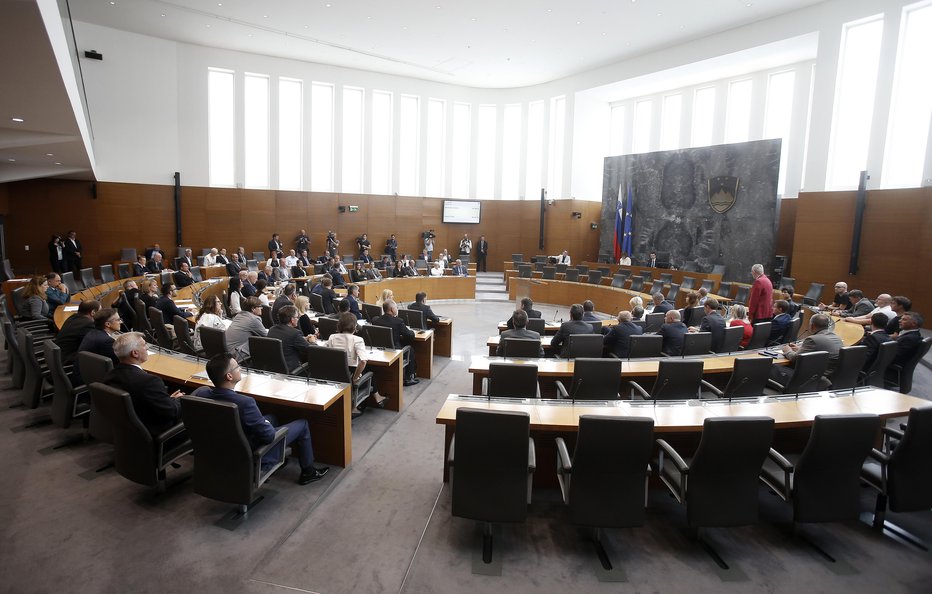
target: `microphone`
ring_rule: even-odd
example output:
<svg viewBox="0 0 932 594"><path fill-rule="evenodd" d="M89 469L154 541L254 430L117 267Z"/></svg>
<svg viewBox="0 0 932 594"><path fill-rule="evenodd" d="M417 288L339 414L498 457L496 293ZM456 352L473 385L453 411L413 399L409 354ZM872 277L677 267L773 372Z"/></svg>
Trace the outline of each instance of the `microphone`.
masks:
<svg viewBox="0 0 932 594"><path fill-rule="evenodd" d="M580 378L575 387L571 396L571 400L575 405L576 396L577 396L584 381L584 378Z"/></svg>
<svg viewBox="0 0 932 594"><path fill-rule="evenodd" d="M665 378L660 388L657 393L652 396L652 399L654 403L654 407L656 407L656 403L659 398L662 394L669 383L669 378Z"/></svg>
<svg viewBox="0 0 932 594"><path fill-rule="evenodd" d="M732 400L732 396L734 392L737 392L743 385L749 381L749 378L746 376L741 379L741 380L736 388L729 393L728 400L729 404L731 404Z"/></svg>
<svg viewBox="0 0 932 594"><path fill-rule="evenodd" d="M552 320L550 321L555 322L559 311L558 309L555 309L554 315Z"/></svg>

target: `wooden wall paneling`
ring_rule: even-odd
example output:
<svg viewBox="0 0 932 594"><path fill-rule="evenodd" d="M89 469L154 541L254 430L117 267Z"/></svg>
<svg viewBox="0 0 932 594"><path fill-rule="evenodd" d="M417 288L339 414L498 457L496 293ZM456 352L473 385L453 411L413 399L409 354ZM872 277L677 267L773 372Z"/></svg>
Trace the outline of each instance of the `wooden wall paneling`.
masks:
<svg viewBox="0 0 932 594"><path fill-rule="evenodd" d="M792 256L798 199L782 199L780 202L780 213L775 246L775 254L790 257ZM790 272L792 272L792 258L790 262Z"/></svg>
<svg viewBox="0 0 932 594"><path fill-rule="evenodd" d="M202 187L183 187L181 194L182 216L182 241L184 246L192 248L192 252L195 259L199 256L204 248L216 247L208 243L208 229L212 222L208 220L206 208L207 204L207 189Z"/></svg>
<svg viewBox="0 0 932 594"><path fill-rule="evenodd" d="M397 214L397 204L393 197L378 197L372 196L367 201L368 205L365 212L367 223L366 232L372 246L371 255L376 258L380 257L384 252L386 242L392 233L396 233L396 239L400 245L402 241L398 234L397 227L397 222L399 218Z"/></svg>
<svg viewBox="0 0 932 594"><path fill-rule="evenodd" d="M308 218L309 203L308 194L304 192L275 191L275 217L274 232L279 233L286 254L295 247L294 240L302 228L307 231L306 222ZM271 240L271 233L266 241ZM266 244L262 250L268 249Z"/></svg>
<svg viewBox="0 0 932 594"><path fill-rule="evenodd" d="M10 196L9 188L10 184L0 184L0 214L5 215L9 213L9 194Z"/></svg>

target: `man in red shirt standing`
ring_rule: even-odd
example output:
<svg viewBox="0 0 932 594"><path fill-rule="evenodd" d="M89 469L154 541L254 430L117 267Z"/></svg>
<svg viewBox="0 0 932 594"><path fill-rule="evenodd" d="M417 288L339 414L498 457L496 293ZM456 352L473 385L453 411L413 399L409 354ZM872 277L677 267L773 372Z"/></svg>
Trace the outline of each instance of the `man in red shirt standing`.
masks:
<svg viewBox="0 0 932 594"><path fill-rule="evenodd" d="M748 313L753 323L770 321L773 316L773 287L771 282L765 274L762 264L754 264L751 271L754 281L750 293L748 308Z"/></svg>

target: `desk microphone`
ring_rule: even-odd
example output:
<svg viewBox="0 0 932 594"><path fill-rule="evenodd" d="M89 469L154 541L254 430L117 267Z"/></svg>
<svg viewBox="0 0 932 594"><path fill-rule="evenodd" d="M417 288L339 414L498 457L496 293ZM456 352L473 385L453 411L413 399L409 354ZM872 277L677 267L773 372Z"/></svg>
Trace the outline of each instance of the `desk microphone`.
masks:
<svg viewBox="0 0 932 594"><path fill-rule="evenodd" d="M576 396L577 396L584 381L584 378L580 378L575 387L572 394L571 399L572 403L575 404Z"/></svg>
<svg viewBox="0 0 932 594"><path fill-rule="evenodd" d="M659 398L669 383L669 378L666 378L659 389L656 394L652 396L653 401L654 403L654 407L656 407L656 403Z"/></svg>
<svg viewBox="0 0 932 594"><path fill-rule="evenodd" d="M732 402L732 394L740 389L743 385L749 381L749 378L746 376L741 379L741 380L734 390L733 389L731 393L729 393L728 399L728 403L731 404Z"/></svg>

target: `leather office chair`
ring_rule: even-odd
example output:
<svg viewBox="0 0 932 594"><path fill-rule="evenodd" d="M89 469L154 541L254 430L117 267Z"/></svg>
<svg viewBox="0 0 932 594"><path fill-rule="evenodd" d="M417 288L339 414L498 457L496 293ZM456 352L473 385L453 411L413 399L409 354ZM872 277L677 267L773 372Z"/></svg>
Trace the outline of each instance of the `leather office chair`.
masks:
<svg viewBox="0 0 932 594"><path fill-rule="evenodd" d="M100 284L95 278L93 273L93 269L89 267L90 268L84 268L80 270L81 277L82 283L85 288L90 288L96 286Z"/></svg>
<svg viewBox="0 0 932 594"><path fill-rule="evenodd" d="M258 260L256 259L247 259L246 264L248 272L249 271L258 272Z"/></svg>
<svg viewBox="0 0 932 594"><path fill-rule="evenodd" d="M204 356L209 359L217 355L230 351L225 338L225 330L216 328L211 328L206 326L202 326L199 331L202 345L204 349Z"/></svg>
<svg viewBox="0 0 932 594"><path fill-rule="evenodd" d="M235 404L192 395L181 397L182 412L189 437L194 448L194 491L202 496L238 506L237 512L232 519L239 519L262 500L262 496L256 497L256 491L284 463L286 451L285 441L287 434L287 427L277 429L273 441L254 450L243 432L238 408ZM278 451L278 462L263 469L262 458L271 451Z"/></svg>
<svg viewBox="0 0 932 594"><path fill-rule="evenodd" d="M633 271L629 268L619 268L616 272L615 274L621 276L625 279L627 279L631 276L632 272Z"/></svg>
<svg viewBox="0 0 932 594"><path fill-rule="evenodd" d="M535 447L529 433L529 416L526 412L494 411L460 407L456 414L456 432L449 449L448 462L452 469L452 515L481 522L483 527L483 563L492 564L492 524L525 522L531 494L532 476L536 466Z"/></svg>
<svg viewBox="0 0 932 594"><path fill-rule="evenodd" d="M684 276L681 283L680 289L685 292L692 290L695 286L696 279L692 277Z"/></svg>
<svg viewBox="0 0 932 594"><path fill-rule="evenodd" d="M69 271L61 274L62 281L68 288L70 293L74 293L78 292L84 288L79 286L74 277L73 272Z"/></svg>
<svg viewBox="0 0 932 594"><path fill-rule="evenodd" d="M163 286L167 283L172 283L172 273L167 271L161 271L160 276L159 287Z"/></svg>
<svg viewBox="0 0 932 594"><path fill-rule="evenodd" d="M802 354L796 357L792 373L786 380L785 386L771 378L768 382L768 386L784 394L799 393L818 390L828 365L829 359L829 353L822 351L815 351Z"/></svg>
<svg viewBox="0 0 932 594"><path fill-rule="evenodd" d="M148 342L156 342L153 329L150 323L145 303L140 299L136 299L133 304L135 314L132 327L133 331L142 333Z"/></svg>
<svg viewBox="0 0 932 594"><path fill-rule="evenodd" d="M779 282L774 284L774 288L782 287L787 286L791 286L796 287L796 279L792 277L781 276Z"/></svg>
<svg viewBox="0 0 932 594"><path fill-rule="evenodd" d="M310 293L309 297L312 310L320 314L325 314L324 307L322 297L319 293ZM381 309L380 310L378 315L381 315Z"/></svg>
<svg viewBox="0 0 932 594"><path fill-rule="evenodd" d="M512 256L512 262L516 263L523 262L523 254L521 253L513 253Z"/></svg>
<svg viewBox="0 0 932 594"><path fill-rule="evenodd" d="M886 382L887 386L893 389L898 389L900 393L907 394L912 391L912 382L914 371L920 360L922 360L929 351L932 344L932 337L927 337L922 340L915 353L904 365L892 364L888 367L886 374Z"/></svg>
<svg viewBox="0 0 932 594"><path fill-rule="evenodd" d="M261 318L263 325L266 329L270 329L274 324L271 313L271 307L267 305L262 305Z"/></svg>
<svg viewBox="0 0 932 594"><path fill-rule="evenodd" d="M688 326L693 327L693 326L698 327L700 326L705 316L705 307L700 305L683 309L683 320ZM685 322L687 318L689 321Z"/></svg>
<svg viewBox="0 0 932 594"><path fill-rule="evenodd" d="M132 277L130 266L128 263L119 263L118 265L117 272L119 276L119 279L127 279Z"/></svg>
<svg viewBox="0 0 932 594"><path fill-rule="evenodd" d="M641 271L640 275L644 278L645 283L648 282L652 281L653 277L653 270L648 268Z"/></svg>
<svg viewBox="0 0 932 594"><path fill-rule="evenodd" d="M671 283L670 287L665 299L671 303L675 305L676 300L678 296L680 289L680 285L675 283Z"/></svg>
<svg viewBox="0 0 932 594"><path fill-rule="evenodd" d="M568 265L564 264L555 264L555 268L557 273L565 273L568 268Z"/></svg>
<svg viewBox="0 0 932 594"><path fill-rule="evenodd" d="M195 347L192 339L190 327L186 319L176 315L173 318L173 326L177 343L178 350L183 353L199 357L204 355L203 351L198 351Z"/></svg>
<svg viewBox="0 0 932 594"><path fill-rule="evenodd" d="M614 288L623 288L627 278L627 276L620 273L616 273L613 277L611 285Z"/></svg>
<svg viewBox="0 0 932 594"><path fill-rule="evenodd" d="M306 362L295 369L289 370L286 363L281 340L276 338L249 336L248 340L250 357L250 367L256 369L273 373L292 375L303 375L307 369Z"/></svg>
<svg viewBox="0 0 932 594"><path fill-rule="evenodd" d="M204 280L202 275L200 266L195 266L190 268L192 279L196 282L201 282Z"/></svg>
<svg viewBox="0 0 932 594"><path fill-rule="evenodd" d="M114 367L112 360L108 357L89 352L78 352L76 362L81 371L81 375L86 387L95 382L103 383L104 378ZM108 422L94 407L94 403L91 398L90 407L89 434L96 440L105 443L113 444L113 431Z"/></svg>
<svg viewBox="0 0 932 594"><path fill-rule="evenodd" d="M51 340L45 340L43 344L46 364L49 370L54 392L52 400L51 411L52 422L57 426L64 429L68 429L74 420L81 419L84 427L85 437L88 430L90 407L90 398L86 386L74 386L63 366L60 348Z"/></svg>
<svg viewBox="0 0 932 594"><path fill-rule="evenodd" d="M672 282L672 277L673 277L672 273L661 273L659 276L659 280L664 284L671 284Z"/></svg>
<svg viewBox="0 0 932 594"><path fill-rule="evenodd" d="M664 322L665 313L648 313L645 317L646 325L645 332L654 333L659 331Z"/></svg>
<svg viewBox="0 0 932 594"><path fill-rule="evenodd" d="M338 322L336 319L327 317L319 317L317 320L317 325L319 333L319 340L326 340L333 334L338 333Z"/></svg>
<svg viewBox="0 0 932 594"><path fill-rule="evenodd" d="M575 267L581 277L582 276L588 275L589 271L589 266L587 265L577 265Z"/></svg>
<svg viewBox="0 0 932 594"><path fill-rule="evenodd" d="M803 299L803 305L816 305L820 302L822 294L825 285L821 283L816 283L812 282Z"/></svg>
<svg viewBox="0 0 932 594"><path fill-rule="evenodd" d="M897 346L896 341L892 340L879 345L876 357L870 368L862 371L859 375L859 383L863 386L869 385L880 388L885 388L884 384L886 371L896 356L897 350Z"/></svg>
<svg viewBox="0 0 932 594"><path fill-rule="evenodd" d="M21 389L25 381L25 364L20 353L13 325L9 318L5 316L0 319L2 323L8 356L11 362L11 387L15 389Z"/></svg>
<svg viewBox="0 0 932 594"><path fill-rule="evenodd" d="M406 324L411 328L417 330L426 330L428 329L423 310L408 309L405 318L403 318Z"/></svg>
<svg viewBox="0 0 932 594"><path fill-rule="evenodd" d="M544 263L539 261L535 261L533 264L535 272L543 272Z"/></svg>
<svg viewBox="0 0 932 594"><path fill-rule="evenodd" d="M374 374L370 371L364 371L356 382L352 382L352 373L349 368L347 353L343 349L320 346L313 349L309 357L307 372L308 376L315 379L338 382L346 384L352 384L352 406L356 408L369 398L374 390L373 384Z"/></svg>
<svg viewBox="0 0 932 594"><path fill-rule="evenodd" d="M572 282L579 282L579 270L575 269L568 268L565 272L564 280Z"/></svg>
<svg viewBox="0 0 932 594"><path fill-rule="evenodd" d="M2 280L7 280L15 278L11 263L9 259L3 259L2 266L2 273L4 277Z"/></svg>
<svg viewBox="0 0 932 594"><path fill-rule="evenodd" d="M662 356L662 336L656 335L640 334L642 335L634 335L630 337L630 343L628 359L658 357ZM610 353L613 357L615 353Z"/></svg>
<svg viewBox="0 0 932 594"><path fill-rule="evenodd" d="M594 270L589 271L587 280L588 284L598 285L601 284L602 276L602 271Z"/></svg>
<svg viewBox="0 0 932 594"><path fill-rule="evenodd" d="M876 528L887 531L926 551L929 547L915 536L885 519L887 508L896 513L926 511L932 508L932 429L932 407L911 408L904 432L882 426L885 438L882 450L873 449L861 471L861 481L878 491L874 514L862 513L861 517Z"/></svg>
<svg viewBox="0 0 932 594"><path fill-rule="evenodd" d="M391 328L370 324L360 328L359 333L363 338L366 344L371 347L393 350L401 350L403 358L403 367L406 367L409 363L413 354L411 346L406 345L404 346L394 344L394 338L392 334Z"/></svg>
<svg viewBox="0 0 932 594"><path fill-rule="evenodd" d="M744 329L743 326L730 326L725 328L723 341L718 352L721 353L732 353L740 350L740 343L743 338Z"/></svg>
<svg viewBox="0 0 932 594"><path fill-rule="evenodd" d="M531 278L532 274L533 266L529 264L519 264L518 269L520 278Z"/></svg>
<svg viewBox="0 0 932 594"><path fill-rule="evenodd" d="M732 282L720 282L717 294L724 297L729 298L731 297L732 287Z"/></svg>
<svg viewBox="0 0 932 594"><path fill-rule="evenodd" d="M258 261L261 261L266 259L266 253L261 251L253 251L252 254L252 259L254 259Z"/></svg>
<svg viewBox="0 0 932 594"><path fill-rule="evenodd" d="M784 342L788 343L795 342L798 338L799 333L802 325L803 319L801 316L797 316L792 322L789 329L784 337Z"/></svg>
<svg viewBox="0 0 932 594"><path fill-rule="evenodd" d="M773 360L769 357L742 357L734 359L733 371L725 388L721 391L714 387L710 387L711 391L721 398L730 400L736 398L758 397L764 394L764 389L768 382Z"/></svg>
<svg viewBox="0 0 932 594"><path fill-rule="evenodd" d="M24 365L24 382L22 390L22 397L23 405L27 408L33 409L37 408L43 398L50 397L53 393L50 372L46 366L43 353L41 360L37 356L33 334L23 327L19 327L16 334L19 353Z"/></svg>
<svg viewBox="0 0 932 594"><path fill-rule="evenodd" d="M374 304L362 303L362 312L366 320L369 321L381 315L382 315L382 308Z"/></svg>
<svg viewBox="0 0 932 594"><path fill-rule="evenodd" d="M538 383L538 365L491 362L489 366L489 375L483 382L484 394L491 398L540 398L540 393Z"/></svg>
<svg viewBox="0 0 932 594"><path fill-rule="evenodd" d="M704 364L702 360L664 359L659 362L658 372L650 394L635 381L628 381L631 388L631 399L634 399L635 391L645 400L668 400L691 399L699 398L701 387L705 387L711 389L711 385L702 380Z"/></svg>
<svg viewBox="0 0 932 594"><path fill-rule="evenodd" d="M643 292L647 293L650 295L652 295L659 292L662 293L664 288L664 283L658 280L653 280L650 285L645 288Z"/></svg>
<svg viewBox="0 0 932 594"><path fill-rule="evenodd" d="M696 333L686 333L683 337L683 342L682 357L698 355L703 355L711 353L712 336L710 332L698 332Z"/></svg>
<svg viewBox="0 0 932 594"><path fill-rule="evenodd" d="M149 323L154 333L158 346L172 351L175 347L173 339L168 333L164 320L163 314L161 310L155 307L149 307L148 311Z"/></svg>
<svg viewBox="0 0 932 594"><path fill-rule="evenodd" d="M98 382L89 384L94 412L102 415L113 430L115 465L118 472L127 479L146 486L156 486L161 493L165 490L166 467L193 450L191 443L184 434L185 427L182 422L154 437L139 420L134 410L129 394Z"/></svg>
<svg viewBox="0 0 932 594"><path fill-rule="evenodd" d="M748 304L750 291L750 287L746 286L739 286L736 290L734 299L733 303L737 304L746 305Z"/></svg>
<svg viewBox="0 0 932 594"><path fill-rule="evenodd" d="M537 332L542 335L543 335L545 331L546 321L542 318L529 318L526 328L533 331Z"/></svg>
<svg viewBox="0 0 932 594"><path fill-rule="evenodd" d="M644 278L641 276L632 276L630 285L629 290L637 292L641 292L644 284Z"/></svg>
<svg viewBox="0 0 932 594"><path fill-rule="evenodd" d="M501 340L501 346L502 356L514 358L540 358L541 344L540 340L528 339L506 338Z"/></svg>
<svg viewBox="0 0 932 594"><path fill-rule="evenodd" d="M542 269L542 279L547 280L551 280L555 279L555 275L556 269L554 266L544 266Z"/></svg>
<svg viewBox="0 0 932 594"><path fill-rule="evenodd" d="M849 346L840 349L838 355L838 361L831 377L831 389L836 390L853 388L857 385L859 376L868 355L868 350L866 346Z"/></svg>
<svg viewBox="0 0 932 594"><path fill-rule="evenodd" d="M597 270L601 273L603 277L607 277L612 275L611 270L609 267L605 266L599 266Z"/></svg>
<svg viewBox="0 0 932 594"><path fill-rule="evenodd" d="M590 357L596 358L602 356L603 352L603 336L600 334L574 334L567 337L567 358Z"/></svg>
<svg viewBox="0 0 932 594"><path fill-rule="evenodd" d="M612 358L579 358L575 360L573 376L568 390L561 379L555 382L558 398L580 400L614 400L620 398L620 390L622 361Z"/></svg>
<svg viewBox="0 0 932 594"><path fill-rule="evenodd" d="M744 350L757 350L766 347L770 336L772 324L771 322L759 322L752 325L753 330L751 338Z"/></svg>
<svg viewBox="0 0 932 594"><path fill-rule="evenodd" d="M704 288L711 293L714 285L714 280L710 279L704 279L701 283L700 288Z"/></svg>
<svg viewBox="0 0 932 594"><path fill-rule="evenodd" d="M112 263L105 265L101 265L100 268L101 279L103 283L110 283L116 280L114 276Z"/></svg>

